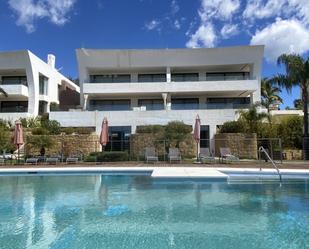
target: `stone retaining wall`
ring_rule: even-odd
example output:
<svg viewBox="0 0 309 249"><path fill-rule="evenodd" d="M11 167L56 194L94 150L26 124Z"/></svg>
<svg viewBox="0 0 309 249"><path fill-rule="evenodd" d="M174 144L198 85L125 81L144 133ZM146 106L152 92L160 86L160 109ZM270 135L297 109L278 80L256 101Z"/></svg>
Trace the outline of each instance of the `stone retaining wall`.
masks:
<svg viewBox="0 0 309 249"><path fill-rule="evenodd" d="M215 154L216 156L220 156L220 148L223 147L227 147L231 149L232 154L237 155L241 158L252 159L257 159L258 157L257 153L258 149L257 144L257 137L255 133L250 134L242 133L222 133L220 134L216 134L215 137Z"/></svg>
<svg viewBox="0 0 309 249"><path fill-rule="evenodd" d="M51 149L46 149L46 155L58 154L62 151L64 156L68 156L72 154L78 154L87 155L92 152L101 151L101 146L99 143L99 137L95 134L91 134L89 135L56 135L50 136L53 140L54 145ZM40 149L31 147L31 144L28 144L26 139L26 147L25 145L26 154L31 155L40 155ZM39 135L27 135L30 136L41 136Z"/></svg>

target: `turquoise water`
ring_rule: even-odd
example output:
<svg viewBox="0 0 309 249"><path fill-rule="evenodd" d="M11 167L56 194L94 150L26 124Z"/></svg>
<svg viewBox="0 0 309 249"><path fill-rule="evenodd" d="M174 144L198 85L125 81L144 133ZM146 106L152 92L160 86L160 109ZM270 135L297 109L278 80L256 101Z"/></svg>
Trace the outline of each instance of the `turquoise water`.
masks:
<svg viewBox="0 0 309 249"><path fill-rule="evenodd" d="M309 185L305 183L284 183L281 188L278 183L258 184L228 184L224 182L198 183L155 182L146 176L89 176L0 176L0 248L67 248L91 248L118 248L158 248L162 249L177 248L225 248L250 249L293 248L298 249L309 248Z"/></svg>

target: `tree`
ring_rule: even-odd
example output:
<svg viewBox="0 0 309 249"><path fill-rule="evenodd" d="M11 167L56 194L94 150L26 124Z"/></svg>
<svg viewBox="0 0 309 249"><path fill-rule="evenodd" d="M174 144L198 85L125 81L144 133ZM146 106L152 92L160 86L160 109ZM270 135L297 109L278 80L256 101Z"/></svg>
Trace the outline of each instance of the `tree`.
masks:
<svg viewBox="0 0 309 249"><path fill-rule="evenodd" d="M295 99L293 103L294 104L294 108L298 109L299 110L303 110L303 104L302 99Z"/></svg>
<svg viewBox="0 0 309 249"><path fill-rule="evenodd" d="M278 65L283 65L285 68L285 74L278 74L277 79L279 86L283 86L289 92L291 92L293 86L300 86L302 94L302 99L304 115L303 123L304 129L304 159L309 161L309 137L308 128L309 130L308 123L308 99L309 77L309 59L305 59L297 54L282 54L277 61Z"/></svg>
<svg viewBox="0 0 309 249"><path fill-rule="evenodd" d="M269 113L271 105L279 103L281 104L283 102L279 94L281 91L281 90L276 84L275 79L271 78L263 78L261 84L262 106L263 105L267 109Z"/></svg>
<svg viewBox="0 0 309 249"><path fill-rule="evenodd" d="M247 110L243 110L239 111L240 115L240 116L239 120L244 122L246 124L247 128L247 132L253 133L257 132L259 125L264 120L268 118L269 118L269 114L263 112L259 112L258 108L259 104L254 104Z"/></svg>

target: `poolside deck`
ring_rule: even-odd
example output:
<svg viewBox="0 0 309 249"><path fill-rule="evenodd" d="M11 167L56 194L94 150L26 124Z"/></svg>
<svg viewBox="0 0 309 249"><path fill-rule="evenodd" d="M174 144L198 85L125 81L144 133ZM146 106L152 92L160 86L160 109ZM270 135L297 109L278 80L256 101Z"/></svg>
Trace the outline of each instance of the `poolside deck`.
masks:
<svg viewBox="0 0 309 249"><path fill-rule="evenodd" d="M42 164L33 165L31 164L22 164L18 165L14 164L6 164L0 165L0 169L33 168L79 168L108 167L132 167L147 168L162 167L169 168L173 167L196 168L243 168L253 169L262 167L264 169L271 169L274 167L269 163L260 163L256 161L244 161L227 164L206 164L182 163L172 164L164 162L154 163L155 164L148 163L148 164L141 162L134 162L131 161L127 162L119 162L93 163L89 163L81 162L83 163L70 164L60 163L56 165ZM277 165L279 169L309 169L309 162L301 161L284 161L282 164L278 163Z"/></svg>

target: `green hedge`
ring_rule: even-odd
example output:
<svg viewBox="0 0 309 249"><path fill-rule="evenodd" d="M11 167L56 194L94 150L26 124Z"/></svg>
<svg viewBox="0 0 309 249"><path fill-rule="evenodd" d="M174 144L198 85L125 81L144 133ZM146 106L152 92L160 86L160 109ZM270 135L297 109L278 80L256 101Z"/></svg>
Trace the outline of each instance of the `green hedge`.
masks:
<svg viewBox="0 0 309 249"><path fill-rule="evenodd" d="M85 161L91 162L95 161L102 162L112 162L127 161L129 160L129 156L127 152L120 152L116 151L114 152L96 152L90 153L90 155L85 158Z"/></svg>

